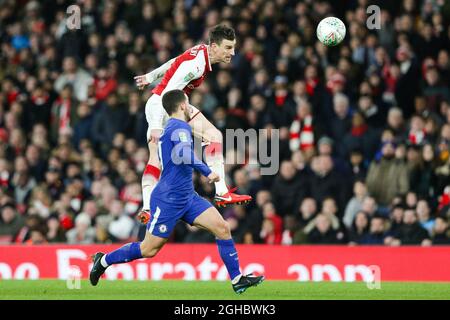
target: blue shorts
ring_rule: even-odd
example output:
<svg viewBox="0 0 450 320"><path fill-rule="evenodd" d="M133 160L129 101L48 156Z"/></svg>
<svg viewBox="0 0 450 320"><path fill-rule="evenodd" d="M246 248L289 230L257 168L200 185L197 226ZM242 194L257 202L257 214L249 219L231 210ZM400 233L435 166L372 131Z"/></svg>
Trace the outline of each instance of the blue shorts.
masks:
<svg viewBox="0 0 450 320"><path fill-rule="evenodd" d="M147 229L152 235L168 239L178 220L182 220L191 225L192 225L194 221L199 215L212 206L212 204L202 197L195 193L194 197L186 204L177 205L176 203L169 202L159 197L152 194L151 203L151 207L150 209L152 213L151 218L147 225Z"/></svg>

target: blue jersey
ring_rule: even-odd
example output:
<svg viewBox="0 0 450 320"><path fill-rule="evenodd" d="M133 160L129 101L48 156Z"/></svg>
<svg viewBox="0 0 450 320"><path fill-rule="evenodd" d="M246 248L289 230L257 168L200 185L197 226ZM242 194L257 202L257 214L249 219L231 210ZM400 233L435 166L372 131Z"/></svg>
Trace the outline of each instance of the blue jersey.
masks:
<svg viewBox="0 0 450 320"><path fill-rule="evenodd" d="M160 138L158 149L161 166L161 174L160 179L151 195L162 201L169 203L175 202L180 204L189 202L195 194L192 176L194 168L206 177L212 172L209 167L195 156L193 146L192 129L186 122L174 118L170 118Z"/></svg>

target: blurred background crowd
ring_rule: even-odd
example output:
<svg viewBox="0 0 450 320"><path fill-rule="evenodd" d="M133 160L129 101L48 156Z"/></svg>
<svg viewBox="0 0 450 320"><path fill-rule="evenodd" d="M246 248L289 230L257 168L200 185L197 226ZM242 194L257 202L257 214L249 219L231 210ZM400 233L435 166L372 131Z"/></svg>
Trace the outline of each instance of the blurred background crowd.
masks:
<svg viewBox="0 0 450 320"><path fill-rule="evenodd" d="M77 244L125 242L142 238L146 228L134 218L141 207L141 176L148 158L144 107L151 90L137 91L132 77L148 72L192 46L206 40L208 27L227 22L237 30L237 51L230 65L215 65L204 84L192 93L190 99L220 129L257 129L280 130L280 171L275 175L262 175L253 152L245 152L245 165L234 165L237 150L229 149L225 153L228 183L255 200L247 206L233 206L220 210L230 224L236 242L277 244L424 245L449 244L450 194L450 3L442 0L369 1L365 0L316 1L210 0L143 1L131 0L36 1L0 0L0 242L20 244L65 243ZM332 15L341 18L347 26L347 36L340 46L328 48L316 40L315 29L320 19ZM213 236L180 222L169 241L175 242L214 242ZM379 29L368 30L366 9L371 3L381 7ZM74 3L81 9L80 29L68 30L66 21L72 14L65 11ZM215 187L196 174L195 182L198 193L212 199Z"/></svg>

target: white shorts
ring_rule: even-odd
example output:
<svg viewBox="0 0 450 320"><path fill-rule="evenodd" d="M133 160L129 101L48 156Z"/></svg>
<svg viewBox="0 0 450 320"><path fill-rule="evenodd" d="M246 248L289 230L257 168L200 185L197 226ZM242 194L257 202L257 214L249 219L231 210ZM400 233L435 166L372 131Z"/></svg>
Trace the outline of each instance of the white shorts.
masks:
<svg viewBox="0 0 450 320"><path fill-rule="evenodd" d="M147 137L147 141L151 140L150 139L150 132L154 129L158 129L162 130L165 126L168 120L169 120L169 116L165 110L162 105L162 99L160 95L154 94L147 100L145 107L145 111L146 119L148 124ZM196 107L191 105L192 109L191 120L195 116L200 112Z"/></svg>

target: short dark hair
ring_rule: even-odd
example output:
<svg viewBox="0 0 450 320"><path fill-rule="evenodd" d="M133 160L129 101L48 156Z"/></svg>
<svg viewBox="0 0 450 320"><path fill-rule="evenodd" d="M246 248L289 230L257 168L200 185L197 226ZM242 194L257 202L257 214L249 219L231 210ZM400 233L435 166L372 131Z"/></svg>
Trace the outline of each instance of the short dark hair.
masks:
<svg viewBox="0 0 450 320"><path fill-rule="evenodd" d="M173 90L171 90L165 93L162 98L162 104L164 108L169 115L169 116L176 112L180 104L184 102L186 98L184 91L177 89Z"/></svg>
<svg viewBox="0 0 450 320"><path fill-rule="evenodd" d="M211 28L209 32L209 44L216 43L216 44L220 45L223 39L226 39L232 41L236 38L234 29L228 26L221 24L222 25L217 25Z"/></svg>
<svg viewBox="0 0 450 320"><path fill-rule="evenodd" d="M12 202L7 202L2 206L0 207L0 211L2 211L7 208L9 208L15 211L17 211L15 204Z"/></svg>

